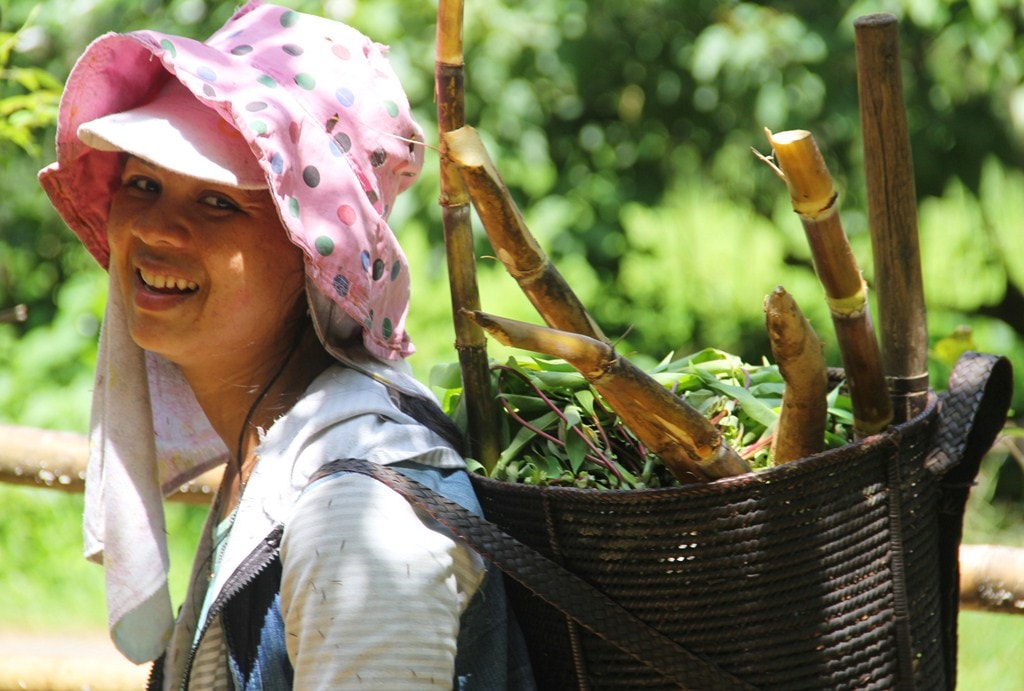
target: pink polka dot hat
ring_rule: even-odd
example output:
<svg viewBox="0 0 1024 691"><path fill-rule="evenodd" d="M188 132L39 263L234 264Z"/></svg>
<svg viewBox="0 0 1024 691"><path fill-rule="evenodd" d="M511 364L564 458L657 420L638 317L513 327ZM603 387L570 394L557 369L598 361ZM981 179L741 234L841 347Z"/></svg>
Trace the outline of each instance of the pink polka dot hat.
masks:
<svg viewBox="0 0 1024 691"><path fill-rule="evenodd" d="M170 80L176 80L196 101L220 116L227 137L240 134L270 190L291 240L305 252L308 279L362 329L367 351L384 361L400 359L414 351L404 327L409 298L408 263L386 219L397 195L411 184L422 166L422 132L410 116L407 98L385 55L386 49L347 25L256 1L243 6L228 23L205 42L149 31L104 35L92 43L74 67L66 85L58 123L57 162L40 173L40 181L58 211L100 264L106 267L110 256L106 238L107 210L120 165L119 153L89 137L78 138L81 124L135 109L167 93ZM172 138L149 137L169 155L180 149ZM240 186L262 186L262 180L238 180Z"/></svg>

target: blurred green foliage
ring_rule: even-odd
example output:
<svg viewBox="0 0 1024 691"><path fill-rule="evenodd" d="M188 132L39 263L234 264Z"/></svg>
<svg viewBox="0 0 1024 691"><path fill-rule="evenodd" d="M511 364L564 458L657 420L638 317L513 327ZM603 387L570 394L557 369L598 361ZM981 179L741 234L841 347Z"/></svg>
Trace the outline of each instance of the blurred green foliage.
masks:
<svg viewBox="0 0 1024 691"><path fill-rule="evenodd" d="M467 120L479 129L532 230L621 352L657 359L714 346L755 362L769 352L763 325L762 298L780 283L794 295L827 345L830 364L840 364L832 330L802 232L783 185L750 151L768 152L762 128L812 130L839 185L844 224L869 283L872 275L859 133L853 19L868 13L889 11L901 18L901 62L915 169L935 387L941 388L955 357L967 347L1009 355L1018 365L1015 408L1024 406L1024 97L1024 10L1017 0L794 0L466 0ZM0 324L0 421L79 431L86 430L96 341L106 292L105 276L55 214L33 178L52 158L57 87L90 40L104 32L149 28L203 38L224 22L236 4L206 0L0 0L0 310L22 303L30 308L27 322ZM100 603L100 572L67 567L79 540L50 562L37 546L53 539L35 527L76 522L81 504L0 487L6 511L0 529L6 563L20 563L25 571L6 569L0 583L25 607L50 608L54 622L84 602ZM436 154L391 217L416 272L410 330L420 350L412 365L423 380L433 365L455 360L441 227ZM433 76L436 3L408 0L280 0L281 4L346 20L391 47L391 57L429 138L437 144ZM536 315L495 259L481 231L476 249L484 310L536 322ZM986 478L1010 474L1017 483L1001 483L1019 508L1023 490L1005 451ZM191 536L202 519L187 511L171 514L171 528ZM38 584L43 571L87 589L65 593L54 579ZM986 484L985 506L999 503L999 488ZM173 541L186 563L191 538ZM504 359L503 348L490 344L495 359Z"/></svg>
<svg viewBox="0 0 1024 691"><path fill-rule="evenodd" d="M467 120L480 131L534 233L601 324L624 350L656 357L713 345L755 361L768 352L761 308L762 297L781 283L794 295L828 345L830 362L839 364L830 324L798 220L790 212L784 187L750 151L768 151L762 129L812 129L840 186L844 222L869 283L871 275L859 136L853 19L883 10L900 16L903 75L920 205L921 241L933 344L967 326L973 347L1020 357L1024 352L1024 254L1018 232L1024 217L1024 187L1020 166L1024 145L1024 49L1014 41L1024 22L1018 3L1007 0L848 0L834 3L641 0L491 0L466 6ZM0 26L5 42L0 102L42 98L31 120L11 116L31 138L0 137L0 308L22 303L30 307L27 323L0 327L0 418L66 428L84 427L83 395L104 293L103 278L33 184L34 172L52 159L52 99L53 90L90 40L105 31L150 28L204 37L223 22L235 5L201 0L89 0L69 5L55 0L3 0ZM400 203L392 219L417 271L410 328L421 352L413 361L418 375L454 357L437 191L436 155L417 186ZM290 0L286 5L347 20L391 47L391 56L431 142L436 142L433 90L434 4L408 0L377 2ZM537 317L493 259L485 236L478 232L483 308L530 321ZM941 387L949 363L935 357L935 384Z"/></svg>
<svg viewBox="0 0 1024 691"><path fill-rule="evenodd" d="M62 86L58 78L41 68L30 66L11 66L11 56L24 36L24 31L31 30L32 16L15 32L0 31L0 72L4 81L21 87L15 92L0 97L0 139L18 145L28 153L37 153L40 148L34 137L36 129L44 128L54 120Z"/></svg>

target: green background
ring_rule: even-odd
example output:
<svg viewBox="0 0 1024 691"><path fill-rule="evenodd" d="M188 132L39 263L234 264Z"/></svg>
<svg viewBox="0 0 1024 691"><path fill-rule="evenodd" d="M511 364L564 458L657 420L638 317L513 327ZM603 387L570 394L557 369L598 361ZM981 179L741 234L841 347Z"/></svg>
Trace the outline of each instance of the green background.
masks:
<svg viewBox="0 0 1024 691"><path fill-rule="evenodd" d="M900 17L901 61L914 160L934 386L942 389L951 361L966 347L1008 355L1018 366L1014 410L1024 403L1024 110L1024 9L1011 0L796 1L767 3L696 0L466 0L467 120L481 131L531 230L621 352L656 360L713 345L758 362L768 351L761 300L780 283L795 296L826 344L829 364L840 364L831 325L802 232L782 183L750 151L769 152L762 130L811 129L840 188L840 212L866 279L872 280L859 131L853 19L883 10ZM233 2L94 0L0 1L0 157L0 309L26 303L30 317L24 324L0 324L0 422L83 432L87 427L96 339L105 297L105 277L53 212L34 181L36 171L52 159L53 116L61 82L87 43L103 32L149 28L204 37L231 15ZM6 595L0 628L101 627L104 620L100 570L80 560L80 498L52 492L0 487L0 591ZM424 381L433 365L455 360L438 197L437 155L432 150L420 182L401 199L391 219L416 272L409 328L419 350L411 362ZM437 145L433 77L436 3L396 0L283 3L343 19L391 47L391 56L431 144ZM1024 496L1019 447L1009 435L988 458L968 514L967 541L1024 545ZM968 614L963 617L961 688L1024 688L1024 620L1003 615ZM484 310L536 322L537 316L496 261L477 223L479 276ZM202 512L173 506L168 512L179 590Z"/></svg>

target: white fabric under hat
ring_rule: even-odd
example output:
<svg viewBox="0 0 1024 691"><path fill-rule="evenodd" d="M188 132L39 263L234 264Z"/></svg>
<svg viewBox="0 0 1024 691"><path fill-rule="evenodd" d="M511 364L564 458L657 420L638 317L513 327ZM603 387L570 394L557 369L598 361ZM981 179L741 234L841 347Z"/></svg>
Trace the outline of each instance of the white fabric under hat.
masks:
<svg viewBox="0 0 1024 691"><path fill-rule="evenodd" d="M137 664L160 656L174 621L167 583L168 557L162 498L187 481L227 460L227 448L214 432L179 369L163 357L139 349L129 335L117 272L111 272L108 300L100 338L90 431L90 457L87 465L84 532L86 558L105 565L107 605L112 639L123 654ZM154 401L159 407L159 414L153 415Z"/></svg>

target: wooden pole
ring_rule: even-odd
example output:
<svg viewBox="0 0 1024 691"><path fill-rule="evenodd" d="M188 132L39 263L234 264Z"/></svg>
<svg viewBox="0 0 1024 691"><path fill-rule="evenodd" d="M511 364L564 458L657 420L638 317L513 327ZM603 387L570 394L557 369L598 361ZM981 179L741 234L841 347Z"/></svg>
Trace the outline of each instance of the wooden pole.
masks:
<svg viewBox="0 0 1024 691"><path fill-rule="evenodd" d="M994 545L961 545L959 554L960 574L960 604L962 608L972 610L1024 614L1024 548Z"/></svg>
<svg viewBox="0 0 1024 691"><path fill-rule="evenodd" d="M873 255L875 292L878 296L879 326L883 364L893 399L895 422L909 419L925 408L928 390L927 334L926 312L920 262L914 174L904 103L899 57L898 21L892 14L871 14L855 20L855 39L857 59L857 74L867 191L867 203Z"/></svg>
<svg viewBox="0 0 1024 691"><path fill-rule="evenodd" d="M461 370L471 456L490 470L497 461L501 451L498 435L498 404L492 389L485 333L482 329L465 316L463 310L480 310L480 301L476 272L474 244L470 214L470 201L459 174L443 154L440 163L440 193L455 335L455 343ZM438 112L439 135L465 126L463 38L463 0L439 0L436 41L435 90Z"/></svg>
<svg viewBox="0 0 1024 691"><path fill-rule="evenodd" d="M0 482L40 488L55 489L71 493L84 493L86 469L88 458L88 440L84 435L12 425L0 424ZM218 468L204 474L167 498L171 501L199 505L209 505L218 488L222 469Z"/></svg>

